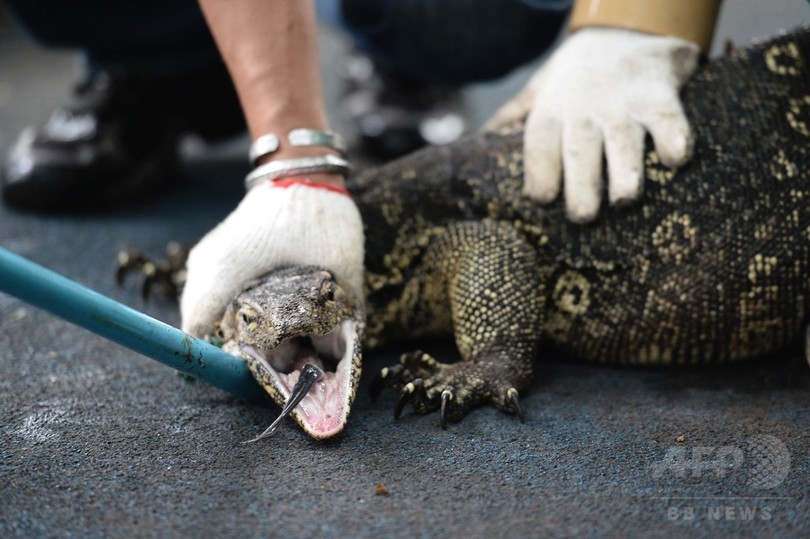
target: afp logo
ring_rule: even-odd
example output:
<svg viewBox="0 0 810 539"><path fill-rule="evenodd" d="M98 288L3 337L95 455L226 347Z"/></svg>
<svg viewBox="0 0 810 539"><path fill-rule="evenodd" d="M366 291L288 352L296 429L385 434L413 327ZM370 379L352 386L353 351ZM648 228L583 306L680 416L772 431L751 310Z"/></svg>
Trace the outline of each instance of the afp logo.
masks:
<svg viewBox="0 0 810 539"><path fill-rule="evenodd" d="M755 489L771 489L779 486L786 478L790 469L790 454L784 443L773 435L761 434L750 437L742 447L729 445L721 446L697 446L693 447L679 446L670 447L662 460L651 465L653 475L657 480L668 476L683 479L688 477L699 478L709 474L721 479L732 473L747 473L748 477L747 485Z"/></svg>

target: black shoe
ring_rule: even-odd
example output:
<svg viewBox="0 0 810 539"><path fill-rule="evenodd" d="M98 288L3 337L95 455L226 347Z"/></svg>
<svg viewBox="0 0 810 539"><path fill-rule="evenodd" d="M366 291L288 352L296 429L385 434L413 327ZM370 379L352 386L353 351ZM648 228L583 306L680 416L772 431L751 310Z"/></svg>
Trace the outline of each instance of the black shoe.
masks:
<svg viewBox="0 0 810 539"><path fill-rule="evenodd" d="M25 128L12 147L2 170L2 196L8 205L19 209L49 211L69 211L106 208L139 202L155 194L175 177L178 138L185 132L195 132L210 140L236 134L245 128L242 114L232 85L223 70L222 74L202 74L184 78L160 79L121 79L100 74L77 86L68 104L57 109L42 128Z"/></svg>
<svg viewBox="0 0 810 539"><path fill-rule="evenodd" d="M406 79L376 65L368 58L358 53L350 53L342 76L347 83L341 106L347 121L357 133L364 153L379 159L389 159L398 157L430 144L445 144L457 140L465 130L464 106L460 90L455 87L425 84Z"/></svg>

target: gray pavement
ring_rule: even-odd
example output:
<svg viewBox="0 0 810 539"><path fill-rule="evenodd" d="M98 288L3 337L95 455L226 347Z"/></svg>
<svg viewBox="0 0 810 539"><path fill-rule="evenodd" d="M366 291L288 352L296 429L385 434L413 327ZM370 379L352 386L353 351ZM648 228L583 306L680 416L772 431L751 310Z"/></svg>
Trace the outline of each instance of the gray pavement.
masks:
<svg viewBox="0 0 810 539"><path fill-rule="evenodd" d="M0 537L163 537L179 535L210 537L361 537L717 536L809 537L810 527L810 372L798 348L754 365L684 371L605 368L572 363L552 357L538 365L536 381L523 401L527 423L483 407L443 432L435 415L392 418L395 396L388 392L374 405L367 398L368 375L398 357L397 349L368 356L361 390L347 432L338 440L317 444L289 423L269 440L249 445L241 444L265 428L279 410L268 402L243 402L207 385L186 383L166 368L0 293ZM180 323L176 307L165 301L141 302L133 289L116 290L112 277L115 254L122 244L137 245L157 255L170 238L192 243L231 209L240 198L246 143L244 139L210 150L188 143L180 180L159 201L130 210L75 217L27 216L0 206L0 244L170 324ZM43 120L68 89L76 70L69 56L44 52L19 40L0 22L0 147L6 147L24 124ZM745 1L728 2L718 30L718 44L728 36L739 42L808 20L810 8L804 3ZM476 124L525 80L528 68L503 83L473 87L469 96ZM333 34L323 34L324 64L329 66L341 43ZM327 74L327 94L334 103L337 82ZM418 343L420 347L447 352L447 344Z"/></svg>

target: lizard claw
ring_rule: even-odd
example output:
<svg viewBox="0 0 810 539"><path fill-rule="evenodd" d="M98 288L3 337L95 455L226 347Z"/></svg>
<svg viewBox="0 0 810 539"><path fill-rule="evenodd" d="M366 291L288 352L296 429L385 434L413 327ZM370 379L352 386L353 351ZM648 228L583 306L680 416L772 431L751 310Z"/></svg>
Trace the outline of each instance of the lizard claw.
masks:
<svg viewBox="0 0 810 539"><path fill-rule="evenodd" d="M507 400L511 402L511 404L521 423L525 423L525 416L519 402L519 394L516 388L512 387L507 390Z"/></svg>
<svg viewBox="0 0 810 539"><path fill-rule="evenodd" d="M134 271L139 271L143 264L147 262L147 258L139 251L132 249L127 248L119 250L115 277L117 286L123 287L128 274Z"/></svg>
<svg viewBox="0 0 810 539"><path fill-rule="evenodd" d="M519 400L518 385L519 379L504 376L503 360L499 358L483 358L477 361L442 363L426 353L418 351L403 354L397 364L381 370L370 386L372 398L380 394L383 385L399 390L399 397L394 410L394 418L399 420L406 405L410 402L415 413L423 414L440 411L440 427L445 430L449 422L457 422L471 409L482 402L489 402L503 412L516 414L522 423L526 420Z"/></svg>
<svg viewBox="0 0 810 539"><path fill-rule="evenodd" d="M402 390L394 412L394 418L399 419L404 408L407 403L412 397L417 390L422 390L424 386L423 379L417 378L405 385Z"/></svg>
<svg viewBox="0 0 810 539"><path fill-rule="evenodd" d="M141 283L141 298L143 301L147 301L151 292L153 283L155 283L157 276L157 267L153 262L147 261L142 266L141 271L143 275Z"/></svg>
<svg viewBox="0 0 810 539"><path fill-rule="evenodd" d="M375 403L384 389L392 380L396 381L401 379L405 369L400 365L393 365L395 366L382 368L373 378L369 390L370 400Z"/></svg>
<svg viewBox="0 0 810 539"><path fill-rule="evenodd" d="M155 263L148 257L141 252L134 249L126 248L119 251L115 277L117 286L123 287L128 274L137 272L140 276L140 295L142 300L146 301L150 294L153 284L157 277L158 269Z"/></svg>
<svg viewBox="0 0 810 539"><path fill-rule="evenodd" d="M142 299L146 301L154 288L161 294L172 299L178 298L185 280L185 260L189 250L173 241L166 249L166 259L158 261L154 261L138 250L127 248L121 250L118 255L118 261L115 275L116 281L119 287L123 286L128 274L137 272L141 277L140 291Z"/></svg>
<svg viewBox="0 0 810 539"><path fill-rule="evenodd" d="M388 376L389 372L389 368L386 367L380 370L374 377L371 382L369 390L369 395L372 402L376 402L381 394L385 387L385 380Z"/></svg>
<svg viewBox="0 0 810 539"><path fill-rule="evenodd" d="M448 385L441 393L441 401L440 424L442 429L446 431L447 425L447 419L448 403L454 400L454 389L452 385Z"/></svg>

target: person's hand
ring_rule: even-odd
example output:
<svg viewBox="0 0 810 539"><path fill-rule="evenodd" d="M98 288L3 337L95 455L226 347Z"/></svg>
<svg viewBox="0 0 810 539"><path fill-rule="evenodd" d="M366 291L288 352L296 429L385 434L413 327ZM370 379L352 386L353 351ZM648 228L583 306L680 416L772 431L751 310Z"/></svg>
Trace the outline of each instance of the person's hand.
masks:
<svg viewBox="0 0 810 539"><path fill-rule="evenodd" d="M215 323L223 313L228 303L247 282L275 268L292 265L315 265L333 272L337 282L362 303L364 241L362 220L354 202L344 190L298 180L277 182L262 182L251 189L233 212L209 233L191 250L187 265L187 279L181 299L182 330L199 337L211 334Z"/></svg>
<svg viewBox="0 0 810 539"><path fill-rule="evenodd" d="M502 107L484 128L491 129L528 116L524 132L525 174L524 192L533 199L543 203L552 201L558 195L563 182L567 215L574 222L587 222L595 218L601 205L603 148L607 163L609 200L613 205L638 198L643 188L643 156L645 132L649 132L662 162L673 168L683 165L691 157L693 138L678 95L680 87L697 66L699 46L681 39L647 34L622 29L589 27L581 29L570 35L531 80L520 94Z"/></svg>

